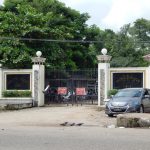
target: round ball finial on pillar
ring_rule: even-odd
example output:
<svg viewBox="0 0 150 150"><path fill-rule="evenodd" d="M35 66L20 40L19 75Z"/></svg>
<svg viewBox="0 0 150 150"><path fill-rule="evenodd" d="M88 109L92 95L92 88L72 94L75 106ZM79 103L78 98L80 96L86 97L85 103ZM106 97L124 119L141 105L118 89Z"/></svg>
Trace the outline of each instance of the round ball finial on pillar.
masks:
<svg viewBox="0 0 150 150"><path fill-rule="evenodd" d="M37 57L41 57L42 53L41 51L37 51L36 54Z"/></svg>
<svg viewBox="0 0 150 150"><path fill-rule="evenodd" d="M41 51L37 51L36 54L37 57L32 57L32 61L34 64L38 64L41 65L45 62L46 58L40 57L42 56L42 52Z"/></svg>
<svg viewBox="0 0 150 150"><path fill-rule="evenodd" d="M145 60L149 62L150 62L150 54L143 56L144 60Z"/></svg>
<svg viewBox="0 0 150 150"><path fill-rule="evenodd" d="M101 51L101 53L104 55L97 55L97 59L99 63L109 63L111 59L111 56L107 55L107 49L105 48L104 47Z"/></svg>
<svg viewBox="0 0 150 150"><path fill-rule="evenodd" d="M107 54L107 49L105 48L104 47L101 51L102 54L105 55Z"/></svg>

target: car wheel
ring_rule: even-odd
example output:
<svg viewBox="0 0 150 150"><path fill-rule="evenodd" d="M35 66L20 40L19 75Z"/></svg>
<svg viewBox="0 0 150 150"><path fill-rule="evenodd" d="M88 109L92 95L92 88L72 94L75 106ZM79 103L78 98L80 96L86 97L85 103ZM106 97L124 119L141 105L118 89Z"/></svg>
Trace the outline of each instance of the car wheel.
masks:
<svg viewBox="0 0 150 150"><path fill-rule="evenodd" d="M144 113L144 109L142 105L141 104L139 112L142 113Z"/></svg>
<svg viewBox="0 0 150 150"><path fill-rule="evenodd" d="M113 114L108 114L109 117L113 117Z"/></svg>

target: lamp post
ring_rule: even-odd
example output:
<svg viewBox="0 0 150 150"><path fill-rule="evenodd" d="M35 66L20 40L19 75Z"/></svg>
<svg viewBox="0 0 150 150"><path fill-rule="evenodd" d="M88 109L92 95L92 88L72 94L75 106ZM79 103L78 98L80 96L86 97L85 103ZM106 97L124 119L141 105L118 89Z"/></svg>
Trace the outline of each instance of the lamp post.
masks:
<svg viewBox="0 0 150 150"><path fill-rule="evenodd" d="M112 57L108 55L107 54L107 49L105 48L104 47L101 51L102 55L97 55L98 65L98 106L104 105L104 102L107 98L107 94L109 87L109 71L110 65L109 63Z"/></svg>

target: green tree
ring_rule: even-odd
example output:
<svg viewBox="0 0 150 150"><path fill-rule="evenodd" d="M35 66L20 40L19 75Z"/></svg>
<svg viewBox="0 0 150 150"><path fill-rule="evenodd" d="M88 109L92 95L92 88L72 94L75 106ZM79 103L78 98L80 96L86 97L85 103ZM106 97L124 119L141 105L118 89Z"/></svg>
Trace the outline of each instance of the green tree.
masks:
<svg viewBox="0 0 150 150"><path fill-rule="evenodd" d="M136 50L139 50L143 52L143 54L145 54L150 53L150 20L148 20L141 18L142 19L137 19L134 23L134 25L129 29L129 33L132 38L135 42L136 43L135 46Z"/></svg>
<svg viewBox="0 0 150 150"><path fill-rule="evenodd" d="M88 40L95 40L97 32L90 35L90 38L88 33L92 33L91 27L88 27L86 22L90 16L86 13L80 14L79 12L66 6L62 3L56 0L5 0L4 7L1 7L0 14L0 20L1 24L0 29L0 33L2 37L11 37L11 40L1 39L0 42L1 46L0 47L1 51L0 53L1 63L8 67L23 67L27 68L31 66L30 56L33 56L37 50L43 51L43 56L47 58L46 66L50 68L71 68L75 69L87 66L87 62L89 67L93 67L96 63L93 63L93 58L95 54L95 49L91 49L90 44L80 43L64 43L60 41L67 40L84 40L85 37L89 37ZM48 39L61 40L57 42L44 42L39 39ZM22 38L38 39L38 41L34 40L29 40L25 41L20 39L24 39ZM91 58L90 63L88 61L89 57ZM91 56L91 50L93 55Z"/></svg>
<svg viewBox="0 0 150 150"><path fill-rule="evenodd" d="M67 68L71 69L86 68L92 68L97 66L96 55L100 53L100 50L104 47L108 49L108 54L112 56L111 66L115 67L138 66L146 66L149 64L144 61L142 56L150 52L150 21L145 19L138 19L132 24L128 24L123 26L118 33L116 33L110 29L102 30L95 25L89 26L85 23L89 19L89 15L86 13L81 13L75 10L65 6L65 4L60 2L56 0L5 0L4 5L0 7L0 34L2 38L0 40L0 63L3 63L4 66L11 68L31 68L31 56L35 55L36 51L40 50L47 59L46 63L46 67L51 68ZM75 40L80 41L75 43L71 42L62 42L65 40ZM59 40L56 42L50 41L46 41L46 39ZM97 41L97 43L91 42L87 43L84 41ZM29 40L22 40L24 39L31 39Z"/></svg>
<svg viewBox="0 0 150 150"><path fill-rule="evenodd" d="M105 47L109 50L109 54L112 56L111 65L113 67L138 67L147 66L148 64L149 63L144 60L143 61L143 56L148 53L149 53L150 47L149 43L150 33L150 25L148 20L142 19L137 19L132 25L130 24L124 25L120 30L118 33L115 33L111 30L105 30L104 34L103 32L104 47Z"/></svg>

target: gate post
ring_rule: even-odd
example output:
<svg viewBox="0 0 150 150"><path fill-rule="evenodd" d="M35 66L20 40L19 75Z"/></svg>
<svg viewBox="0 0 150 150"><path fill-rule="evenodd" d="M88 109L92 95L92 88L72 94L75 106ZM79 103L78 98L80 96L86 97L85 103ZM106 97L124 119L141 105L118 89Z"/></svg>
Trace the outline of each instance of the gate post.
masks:
<svg viewBox="0 0 150 150"><path fill-rule="evenodd" d="M3 81L2 76L3 78L2 73L2 64L0 64L0 98L2 98L2 84L3 86L2 81Z"/></svg>
<svg viewBox="0 0 150 150"><path fill-rule="evenodd" d="M107 49L103 48L101 51L101 53L104 55L99 55L97 56L98 64L98 106L104 105L104 100L107 99L107 94L109 87L109 72L110 64L109 62L111 58L111 56L105 54L107 54Z"/></svg>
<svg viewBox="0 0 150 150"><path fill-rule="evenodd" d="M34 63L32 67L32 96L34 100L33 101L33 106L43 106L44 104L44 95L42 91L44 90L45 78L45 66L42 64L45 62L46 58L42 58L41 55L42 55L41 51L37 51L36 53L37 57L33 57L32 60L33 64Z"/></svg>
<svg viewBox="0 0 150 150"><path fill-rule="evenodd" d="M149 65L146 70L146 83L145 87L150 89L150 75L149 77L150 73L150 65ZM150 64L150 54L143 56L144 60L148 61Z"/></svg>

